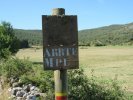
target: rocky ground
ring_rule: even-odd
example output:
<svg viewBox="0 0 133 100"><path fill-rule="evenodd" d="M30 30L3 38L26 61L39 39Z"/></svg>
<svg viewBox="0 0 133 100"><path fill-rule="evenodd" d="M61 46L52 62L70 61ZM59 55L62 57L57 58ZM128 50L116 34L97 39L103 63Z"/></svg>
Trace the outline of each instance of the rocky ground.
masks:
<svg viewBox="0 0 133 100"><path fill-rule="evenodd" d="M46 95L44 94L46 93L42 93L39 88L31 84L23 85L25 84L21 85L23 84L20 85L20 82L13 79L11 79L11 85L9 89L8 90L9 97L8 98L7 96L8 100L41 100L42 97L43 99L44 100L45 100ZM2 83L2 80L0 80L0 95L4 95L2 94L3 90L3 86L4 82L3 84L4 80Z"/></svg>
<svg viewBox="0 0 133 100"><path fill-rule="evenodd" d="M37 87L30 84L26 85L21 86L23 87L15 87L9 88L9 92L11 93L11 97L9 97L15 100L37 100L35 99L43 96L44 96L44 93L41 93L39 88L37 88Z"/></svg>

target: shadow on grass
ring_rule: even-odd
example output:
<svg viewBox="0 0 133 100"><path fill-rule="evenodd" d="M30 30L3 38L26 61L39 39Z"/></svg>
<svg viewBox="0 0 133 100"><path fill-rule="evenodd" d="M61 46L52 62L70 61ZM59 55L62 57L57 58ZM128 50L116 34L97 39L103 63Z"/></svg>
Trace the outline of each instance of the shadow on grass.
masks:
<svg viewBox="0 0 133 100"><path fill-rule="evenodd" d="M43 62L33 62L33 64L39 65L43 65Z"/></svg>

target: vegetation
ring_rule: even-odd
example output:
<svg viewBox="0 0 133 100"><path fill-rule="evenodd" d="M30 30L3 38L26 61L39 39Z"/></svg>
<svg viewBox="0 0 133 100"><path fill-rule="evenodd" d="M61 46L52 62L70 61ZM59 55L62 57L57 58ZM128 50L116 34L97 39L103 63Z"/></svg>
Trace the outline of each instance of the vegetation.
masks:
<svg viewBox="0 0 133 100"><path fill-rule="evenodd" d="M28 40L19 40L19 49L25 48L29 48L30 46Z"/></svg>
<svg viewBox="0 0 133 100"><path fill-rule="evenodd" d="M89 80L84 74L83 69L78 69L80 70L70 70L68 73L68 83L69 91L68 96L69 100L78 100L76 99L85 100L126 100L126 97L123 91L119 85L117 84L117 80L113 80L110 82L101 82L94 77L92 73L92 76ZM21 84L29 84L29 83L33 84L37 86L41 89L41 91L47 94L46 99L47 100L53 100L54 98L54 86L53 73L51 72L47 72L43 71L42 66L38 65L34 65L30 62L26 60L20 60L16 58L12 58L5 62L4 63L4 67L2 63L2 65L0 65L1 70L0 70L2 74L0 75L3 75L7 77L9 79L13 77L14 77L21 80L20 83Z"/></svg>
<svg viewBox="0 0 133 100"><path fill-rule="evenodd" d="M125 96L124 92L119 85L118 86L117 80L110 80L110 82L106 81L107 80L101 81L100 81L93 75L93 71L91 77L89 79L84 75L84 71L81 69L79 70L77 70L69 71L69 74L68 78L69 76L68 82L69 80L69 97L68 95L69 100L79 100L77 99L84 100L126 100L126 96Z"/></svg>
<svg viewBox="0 0 133 100"><path fill-rule="evenodd" d="M132 45L133 43L133 23L129 23L131 24L119 25L112 25L99 28L93 29L88 29L79 31L79 45L83 45L92 46L90 45L98 46L113 45Z"/></svg>
<svg viewBox="0 0 133 100"><path fill-rule="evenodd" d="M88 29L79 31L79 45L82 46L97 46L114 45L132 45L133 43L133 23L129 23L131 24L117 25L112 25L99 28L93 29ZM43 41L42 43L42 31L40 30L26 30L16 29L15 31L15 35L21 40L28 40L29 44L32 45L42 45Z"/></svg>
<svg viewBox="0 0 133 100"><path fill-rule="evenodd" d="M1 70L1 75L5 76L5 77L10 79L11 77L15 78L13 77L18 78L21 76L25 74L26 75L30 74L32 71L33 70L31 70L33 66L32 67L32 63L31 63L25 59L24 60L20 60L17 58L11 58L11 59L1 62L0 68Z"/></svg>
<svg viewBox="0 0 133 100"><path fill-rule="evenodd" d="M80 66L83 65L82 67L83 69L76 70L72 70L68 71L68 89L69 87L68 98L71 100L78 100L76 99L85 100L132 100L132 97L126 96L126 90L132 94L132 81L131 82L132 76L132 64L133 66L132 59L132 46L130 47L104 47L100 48L92 47L90 48L86 47L82 47L79 49L80 55ZM16 55L20 58L25 58L23 60L13 57L6 60L0 60L0 76L5 77L7 82L11 82L10 79L14 78L19 80L20 85L31 83L39 87L42 92L46 93L46 100L50 100L54 99L54 85L53 72L49 71L49 72L44 71L41 65L42 61L42 49L37 49L32 48L28 49L21 49L19 53ZM79 45L86 46L95 46L118 45L133 45L133 27L132 29L133 23L125 25L114 25L106 27L98 28L99 29L84 30L79 32ZM40 30L20 30L16 29L14 33L12 26L8 23L4 22L0 26L0 49L1 49L0 53L0 57L4 58L8 58L10 54L15 54L18 50L18 48L25 48L31 45L42 45L42 34ZM123 87L127 87L120 84L120 83L124 83L123 81L129 82L128 80L130 80L129 88L124 90L123 91ZM118 83L117 79L117 78L121 77L120 78L124 77L124 80L121 79ZM32 62L28 61L26 58L30 59ZM27 52L22 52L22 51L30 50ZM130 79L126 79L127 75ZM110 79L115 76L115 79ZM106 77L102 75L107 75ZM95 52L95 48L97 49ZM39 50L39 54L37 54L38 52ZM85 71L84 73L83 68Z"/></svg>
<svg viewBox="0 0 133 100"><path fill-rule="evenodd" d="M82 67L84 70L85 76L86 74L88 78L89 77L91 76L91 72L92 68L94 71L94 75L98 77L99 81L101 79L106 80L110 79L114 79L115 76L117 76L119 81L119 84L122 85L123 88L127 88L125 89L128 93L133 94L133 74L132 75L133 70L132 66L133 66L133 46L113 46L95 47L86 47L82 46L84 47L79 47L79 51L80 67ZM37 63L42 64L43 58L42 49L28 48L30 49L22 49L18 52L16 56L21 59L26 58L27 58L31 61Z"/></svg>
<svg viewBox="0 0 133 100"><path fill-rule="evenodd" d="M42 43L42 31L40 30L25 30L19 29L15 29L15 36L17 36L17 38L21 41L25 40L28 41L28 42L30 46L34 45L38 46L36 45L42 45L43 41Z"/></svg>
<svg viewBox="0 0 133 100"><path fill-rule="evenodd" d="M2 22L0 25L0 58L7 58L12 54L13 54L17 52L19 48L19 41L18 43L19 40L15 37L13 29L10 23L6 22Z"/></svg>

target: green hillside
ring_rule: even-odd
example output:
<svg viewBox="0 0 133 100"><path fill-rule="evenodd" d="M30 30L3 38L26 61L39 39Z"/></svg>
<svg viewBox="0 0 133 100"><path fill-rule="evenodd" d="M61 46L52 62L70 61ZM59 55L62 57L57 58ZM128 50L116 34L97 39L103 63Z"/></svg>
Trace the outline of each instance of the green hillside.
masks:
<svg viewBox="0 0 133 100"><path fill-rule="evenodd" d="M112 25L98 28L92 29L88 29L79 31L79 45L97 46L112 45L133 45L133 23L129 23L131 24L117 25ZM15 29L15 35L21 40L28 40L29 44L32 45L42 45L42 31L40 30L29 30Z"/></svg>
<svg viewBox="0 0 133 100"><path fill-rule="evenodd" d="M42 45L42 31L40 30L27 30L19 29L15 29L15 35L16 35L18 39L23 40L28 40L29 44L32 45Z"/></svg>
<svg viewBox="0 0 133 100"><path fill-rule="evenodd" d="M112 25L98 28L94 29L88 29L79 31L79 45L94 45L98 46L102 45L100 46L105 45L126 45L124 44L132 45L133 43L133 23L129 23L131 24L119 25Z"/></svg>

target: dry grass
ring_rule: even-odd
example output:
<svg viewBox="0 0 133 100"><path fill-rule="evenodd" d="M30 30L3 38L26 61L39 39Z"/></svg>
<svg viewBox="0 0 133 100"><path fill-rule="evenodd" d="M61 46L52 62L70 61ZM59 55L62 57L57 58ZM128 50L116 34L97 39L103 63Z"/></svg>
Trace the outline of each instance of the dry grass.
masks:
<svg viewBox="0 0 133 100"><path fill-rule="evenodd" d="M8 91L8 88L10 87L7 86L6 85L2 91L0 91L0 100L9 100L10 95Z"/></svg>
<svg viewBox="0 0 133 100"><path fill-rule="evenodd" d="M42 62L43 60L42 61L43 57L42 51L43 53L42 49L39 49L31 48L29 49L23 49L19 50L19 51L16 56L17 57L21 59L29 59L30 61L37 62Z"/></svg>
<svg viewBox="0 0 133 100"><path fill-rule="evenodd" d="M118 80L123 84L123 86L127 88L127 90L133 92L133 57L133 47L125 46L111 46L109 47L88 47L84 49L79 49L80 66L84 66L83 67L85 70L85 74L89 76L87 77L91 76L91 72L92 68L94 70L94 74L100 78L109 79L109 78L113 78L117 75L118 76ZM33 49L23 49L18 52L16 56L22 59L25 58L29 58L31 61L36 62L40 62L44 61L41 59L43 58L42 49L40 49L36 50L32 48Z"/></svg>
<svg viewBox="0 0 133 100"><path fill-rule="evenodd" d="M116 75L121 84L122 82L123 87L126 87L127 91L133 92L133 59L133 47L99 47L101 48L91 47L93 48L84 49L80 49L80 63L83 67L84 65L85 72L89 77L91 74L91 70L94 69L94 74L100 78L108 79L112 79L115 78Z"/></svg>

